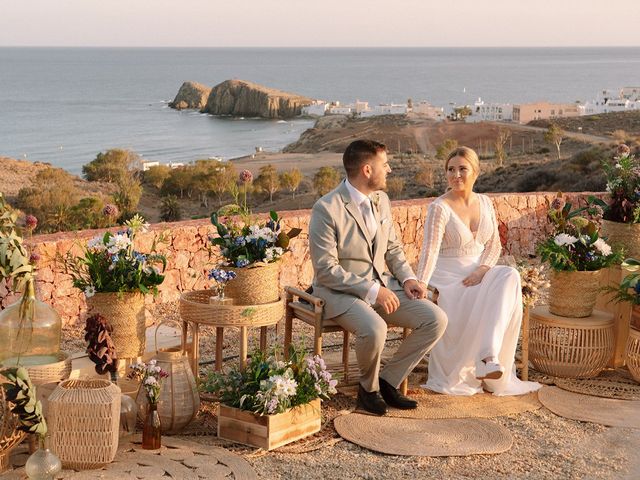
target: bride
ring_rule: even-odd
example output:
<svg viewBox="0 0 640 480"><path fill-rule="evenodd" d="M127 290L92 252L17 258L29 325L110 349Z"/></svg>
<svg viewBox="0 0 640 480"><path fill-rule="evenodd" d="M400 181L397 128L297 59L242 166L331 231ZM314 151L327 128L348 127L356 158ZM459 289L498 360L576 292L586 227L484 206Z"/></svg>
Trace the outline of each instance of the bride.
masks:
<svg viewBox="0 0 640 480"><path fill-rule="evenodd" d="M456 395L471 395L482 392L484 388L496 395L519 395L542 388L539 383L520 381L515 374L514 358L522 317L522 297L519 273L513 268L495 265L502 251L495 214L491 201L487 196L473 192L473 187L479 173L479 158L471 148L461 147L452 152L445 163L446 177L450 189L429 206L425 223L424 238L419 261L418 280L439 290L438 304L447 314L449 321L444 335L431 351L426 388L441 393Z"/></svg>

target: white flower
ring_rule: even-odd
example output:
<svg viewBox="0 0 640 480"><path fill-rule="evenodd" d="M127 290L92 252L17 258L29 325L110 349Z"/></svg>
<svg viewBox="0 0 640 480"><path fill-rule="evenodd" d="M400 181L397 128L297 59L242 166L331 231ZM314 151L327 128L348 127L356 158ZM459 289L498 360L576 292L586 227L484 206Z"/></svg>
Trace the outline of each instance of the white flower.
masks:
<svg viewBox="0 0 640 480"><path fill-rule="evenodd" d="M121 250L125 250L131 245L131 241L129 237L125 234L117 234L112 236L109 240L107 244L107 249L110 254L116 254Z"/></svg>
<svg viewBox="0 0 640 480"><path fill-rule="evenodd" d="M562 233L555 236L554 239L555 244L559 246L567 245L571 245L577 242L578 240L577 238L571 235L563 233Z"/></svg>
<svg viewBox="0 0 640 480"><path fill-rule="evenodd" d="M103 242L103 236L99 235L98 235L87 242L87 247L92 250L97 250L102 251L106 248Z"/></svg>
<svg viewBox="0 0 640 480"><path fill-rule="evenodd" d="M156 377L150 376L144 380L145 385L156 385L157 383Z"/></svg>
<svg viewBox="0 0 640 480"><path fill-rule="evenodd" d="M602 238L598 238L593 244L593 246L597 248L604 256L608 256L612 253L612 249Z"/></svg>
<svg viewBox="0 0 640 480"><path fill-rule="evenodd" d="M87 298L89 298L95 295L96 291L95 287L92 285L90 285L85 288L84 293Z"/></svg>

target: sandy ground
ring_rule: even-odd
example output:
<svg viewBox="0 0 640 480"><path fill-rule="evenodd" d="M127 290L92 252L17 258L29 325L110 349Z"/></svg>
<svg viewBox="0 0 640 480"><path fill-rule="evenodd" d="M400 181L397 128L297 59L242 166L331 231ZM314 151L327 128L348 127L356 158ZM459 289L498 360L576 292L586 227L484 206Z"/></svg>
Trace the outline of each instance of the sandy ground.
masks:
<svg viewBox="0 0 640 480"><path fill-rule="evenodd" d="M386 455L372 452L340 439L335 433L330 422L326 422L319 436L320 440L310 452L302 442L271 452L241 446L217 439L213 430L210 435L184 437L194 441L222 446L241 455L249 461L261 479L412 479L416 478L459 479L640 479L640 430L609 427L562 418L543 407L536 411L493 419L509 430L515 439L510 451L496 455L480 455L461 457L406 457ZM214 355L214 330L206 328L201 333L201 377L211 368ZM334 417L341 411L355 408L353 398L340 394L322 405L325 419ZM236 329L226 329L224 341L224 354L226 365L237 361L239 339ZM329 362L340 359L341 334L330 334L324 337L325 352ZM63 349L71 351L84 349L79 330L65 329ZM177 303L156 306L152 316L156 319L179 319ZM311 328L297 326L294 338L311 346L313 335ZM420 364L410 379L410 390L424 381L425 366ZM282 345L283 325L279 325L277 335L274 328L269 329L269 345ZM398 344L399 331L391 330L385 354L391 354ZM250 335L250 349L257 346L257 331ZM215 410L215 404L207 403L203 408ZM298 444L302 453L292 453Z"/></svg>

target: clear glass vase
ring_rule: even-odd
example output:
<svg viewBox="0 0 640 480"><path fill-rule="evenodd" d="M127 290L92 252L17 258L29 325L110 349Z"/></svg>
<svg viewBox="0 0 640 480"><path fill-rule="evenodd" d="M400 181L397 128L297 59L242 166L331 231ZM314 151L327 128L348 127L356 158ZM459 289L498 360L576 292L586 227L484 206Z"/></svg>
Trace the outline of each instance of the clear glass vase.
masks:
<svg viewBox="0 0 640 480"><path fill-rule="evenodd" d="M19 364L23 366L41 365L59 361L62 322L60 317L52 307L36 298L35 289L35 280L28 281L21 299L0 312L0 362L5 366L14 366Z"/></svg>
<svg viewBox="0 0 640 480"><path fill-rule="evenodd" d="M121 439L128 439L135 433L138 411L138 406L134 399L125 394L121 394L120 424L120 433L119 435Z"/></svg>
<svg viewBox="0 0 640 480"><path fill-rule="evenodd" d="M54 480L56 476L62 469L62 465L60 460L54 453L49 450L47 439L40 438L40 448L30 455L25 465L25 471L29 479L34 480Z"/></svg>

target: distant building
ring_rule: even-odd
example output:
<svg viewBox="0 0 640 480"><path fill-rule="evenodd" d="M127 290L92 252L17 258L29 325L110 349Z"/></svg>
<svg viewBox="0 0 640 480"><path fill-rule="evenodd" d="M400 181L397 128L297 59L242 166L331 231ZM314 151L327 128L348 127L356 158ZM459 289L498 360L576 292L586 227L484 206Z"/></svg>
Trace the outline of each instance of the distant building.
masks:
<svg viewBox="0 0 640 480"><path fill-rule="evenodd" d="M319 117L324 116L329 106L328 102L320 101L314 101L314 103L302 107L302 115L304 116Z"/></svg>
<svg viewBox="0 0 640 480"><path fill-rule="evenodd" d="M587 102L580 106L580 115L591 115L603 113L627 111L632 110L640 110L640 87L624 87L620 90L604 89L599 92L595 100Z"/></svg>
<svg viewBox="0 0 640 480"><path fill-rule="evenodd" d="M445 118L444 109L441 107L436 107L432 105L426 101L420 101L419 103L413 104L412 111L417 114L423 115L436 120L442 120Z"/></svg>
<svg viewBox="0 0 640 480"><path fill-rule="evenodd" d="M513 121L513 110L514 106L512 104L504 103L486 103L479 98L474 104L474 107L471 115L465 119L469 122L490 121Z"/></svg>
<svg viewBox="0 0 640 480"><path fill-rule="evenodd" d="M180 162L170 162L169 165L170 168L173 169L174 169L185 166L184 165L184 163Z"/></svg>
<svg viewBox="0 0 640 480"><path fill-rule="evenodd" d="M157 161L144 161L144 159L141 163L143 172L144 171L148 171L150 168L159 166L161 164Z"/></svg>
<svg viewBox="0 0 640 480"><path fill-rule="evenodd" d="M577 104L566 104L542 102L537 103L519 104L514 104L512 117L515 122L525 124L533 120L546 119L551 119L567 117L572 117L580 115L579 109Z"/></svg>
<svg viewBox="0 0 640 480"><path fill-rule="evenodd" d="M408 113L408 108L407 104L381 104L375 106L373 110L375 115L402 115Z"/></svg>

